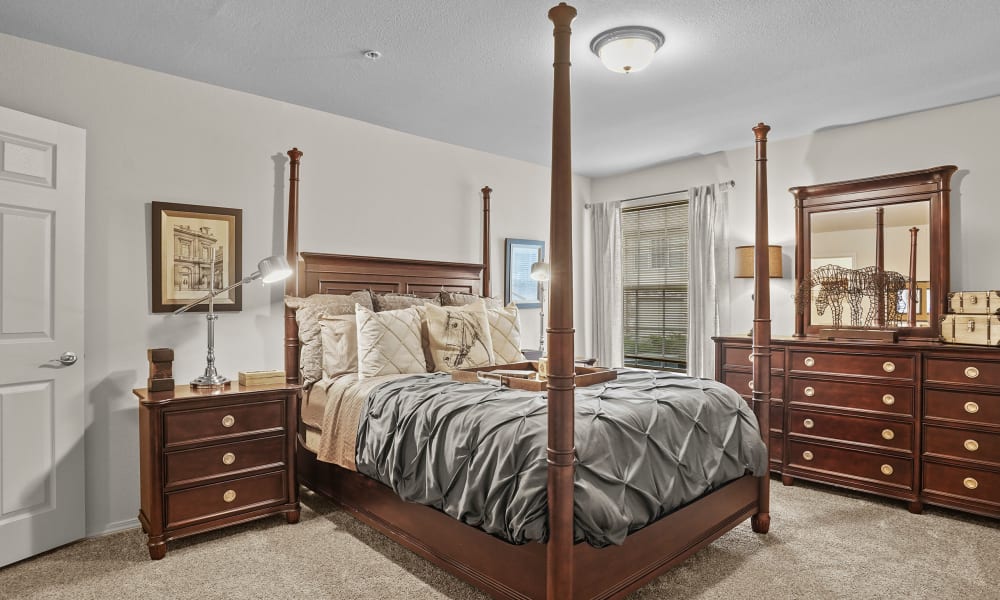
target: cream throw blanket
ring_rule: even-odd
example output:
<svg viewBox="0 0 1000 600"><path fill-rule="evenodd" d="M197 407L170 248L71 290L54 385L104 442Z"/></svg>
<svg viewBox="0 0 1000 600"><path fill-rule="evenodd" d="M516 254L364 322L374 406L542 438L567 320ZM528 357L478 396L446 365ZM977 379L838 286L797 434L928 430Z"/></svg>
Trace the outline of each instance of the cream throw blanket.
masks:
<svg viewBox="0 0 1000 600"><path fill-rule="evenodd" d="M322 431L317 457L321 461L332 463L356 472L356 446L360 414L371 391L376 387L388 381L411 375L409 374L398 374L370 377L360 380L355 372L329 381L320 382L316 385L325 385L327 400L322 426ZM314 389L312 393L321 393Z"/></svg>

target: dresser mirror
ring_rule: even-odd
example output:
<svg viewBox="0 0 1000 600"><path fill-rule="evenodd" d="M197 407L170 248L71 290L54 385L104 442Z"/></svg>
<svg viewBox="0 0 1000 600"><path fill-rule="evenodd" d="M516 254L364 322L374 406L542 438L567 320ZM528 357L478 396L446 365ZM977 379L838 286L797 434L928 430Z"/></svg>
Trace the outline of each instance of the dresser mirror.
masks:
<svg viewBox="0 0 1000 600"><path fill-rule="evenodd" d="M796 200L796 336L811 336L878 339L937 338L949 284L949 251L948 226L950 177L957 167L947 166L924 170L849 181L790 188ZM891 333L891 338L877 337L876 332Z"/></svg>

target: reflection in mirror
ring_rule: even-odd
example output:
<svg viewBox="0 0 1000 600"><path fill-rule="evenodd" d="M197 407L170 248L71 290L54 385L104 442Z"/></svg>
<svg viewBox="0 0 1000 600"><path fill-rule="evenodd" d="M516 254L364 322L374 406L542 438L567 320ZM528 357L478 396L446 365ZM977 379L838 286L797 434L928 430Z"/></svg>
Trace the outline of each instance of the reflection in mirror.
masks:
<svg viewBox="0 0 1000 600"><path fill-rule="evenodd" d="M929 327L930 231L930 201L919 201L872 207L816 212L809 215L810 251L809 275L802 283L804 296L809 298L809 323L814 326L841 327L892 328L908 326L910 317L910 277L915 276L913 288L913 326Z"/></svg>

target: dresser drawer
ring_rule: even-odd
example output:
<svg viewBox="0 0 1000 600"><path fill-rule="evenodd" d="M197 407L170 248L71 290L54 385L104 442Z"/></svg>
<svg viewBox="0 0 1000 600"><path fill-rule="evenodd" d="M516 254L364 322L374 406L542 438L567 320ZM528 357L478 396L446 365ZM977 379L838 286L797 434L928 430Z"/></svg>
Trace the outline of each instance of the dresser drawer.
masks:
<svg viewBox="0 0 1000 600"><path fill-rule="evenodd" d="M164 474L166 487L194 484L215 478L249 473L254 470L281 467L285 464L285 435L166 453L164 459L165 465Z"/></svg>
<svg viewBox="0 0 1000 600"><path fill-rule="evenodd" d="M790 353L790 369L796 372L823 373L858 376L873 376L912 380L915 372L915 358L911 355L854 354L796 350Z"/></svg>
<svg viewBox="0 0 1000 600"><path fill-rule="evenodd" d="M183 411L173 411L164 413L164 440L167 447L178 444L220 440L244 435L283 431L285 416L285 401L280 399L255 403L239 404Z"/></svg>
<svg viewBox="0 0 1000 600"><path fill-rule="evenodd" d="M996 387L1000 390L1000 363L973 359L926 358L924 379L929 382L971 384Z"/></svg>
<svg viewBox="0 0 1000 600"><path fill-rule="evenodd" d="M992 504L993 509L1000 508L1000 472L981 469L954 466L925 461L923 465L923 491Z"/></svg>
<svg viewBox="0 0 1000 600"><path fill-rule="evenodd" d="M913 489L913 463L911 459L891 457L870 452L841 449L797 440L789 440L789 454L787 464L798 469L842 477L899 488Z"/></svg>
<svg viewBox="0 0 1000 600"><path fill-rule="evenodd" d="M980 394L924 389L924 417L930 419L938 418L968 423L992 425L1000 424L1000 396L988 394Z"/></svg>
<svg viewBox="0 0 1000 600"><path fill-rule="evenodd" d="M774 462L781 463L783 458L784 440L783 436L774 434L772 432L769 442L769 456L771 461Z"/></svg>
<svg viewBox="0 0 1000 600"><path fill-rule="evenodd" d="M913 387L875 383L861 383L845 381L833 381L791 378L789 392L786 396L788 402L888 413L909 416L913 415L914 391Z"/></svg>
<svg viewBox="0 0 1000 600"><path fill-rule="evenodd" d="M913 446L913 430L911 424L863 417L839 415L792 408L789 412L788 432L792 434L877 446L907 451L911 451Z"/></svg>
<svg viewBox="0 0 1000 600"><path fill-rule="evenodd" d="M751 346L726 346L724 350L724 357L723 366L728 367L736 366L743 367L751 367L753 363L752 350ZM784 353L781 348L772 349L771 360L771 369L783 370L784 366Z"/></svg>
<svg viewBox="0 0 1000 600"><path fill-rule="evenodd" d="M993 463L1000 468L1000 433L989 433L929 425L924 425L923 451L925 455L934 455L952 458L973 460Z"/></svg>
<svg viewBox="0 0 1000 600"><path fill-rule="evenodd" d="M181 527L203 520L213 519L233 513L286 502L286 473L281 471L272 473L188 489L165 494L165 519L167 528Z"/></svg>
<svg viewBox="0 0 1000 600"><path fill-rule="evenodd" d="M742 395L749 396L752 394L752 374L747 372L740 372L728 371L723 374L723 383L734 389ZM778 375L772 374L770 379L771 385L770 393L772 398L783 398L783 386L784 380L782 375Z"/></svg>

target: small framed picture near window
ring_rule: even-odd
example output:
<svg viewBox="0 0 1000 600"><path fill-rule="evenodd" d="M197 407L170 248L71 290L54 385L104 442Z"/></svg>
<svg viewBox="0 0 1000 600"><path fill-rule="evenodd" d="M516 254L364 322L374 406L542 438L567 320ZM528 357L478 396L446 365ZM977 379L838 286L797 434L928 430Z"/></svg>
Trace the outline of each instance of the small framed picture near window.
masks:
<svg viewBox="0 0 1000 600"><path fill-rule="evenodd" d="M531 268L534 263L544 260L545 252L545 245L543 241L516 239L507 238L505 252L505 305L513 302L517 304L519 308L540 308L542 299L542 288L539 282L531 278Z"/></svg>
<svg viewBox="0 0 1000 600"><path fill-rule="evenodd" d="M216 290L226 288L241 279L242 209L237 209L158 202L152 202L152 313L171 312L208 294L212 278ZM242 307L241 286L215 298L215 311L240 311ZM191 312L207 312L207 303L192 308Z"/></svg>

